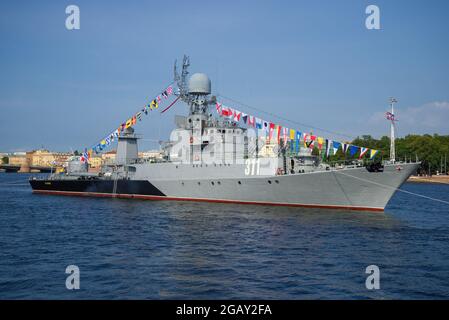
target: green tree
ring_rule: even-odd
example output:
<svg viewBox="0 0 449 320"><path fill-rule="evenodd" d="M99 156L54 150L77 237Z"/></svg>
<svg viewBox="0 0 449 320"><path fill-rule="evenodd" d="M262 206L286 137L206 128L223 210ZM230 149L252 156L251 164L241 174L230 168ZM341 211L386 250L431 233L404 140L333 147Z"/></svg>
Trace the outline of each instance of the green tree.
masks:
<svg viewBox="0 0 449 320"><path fill-rule="evenodd" d="M448 167L449 161L449 135L444 136L436 134L432 135L426 134L424 135L408 135L404 137L396 139L396 160L403 161L418 160L422 162L420 170L423 173L428 173L429 171L433 174L441 170L442 165L444 170L446 155L446 167ZM374 160L379 161L389 159L390 147L390 138L386 136L376 139L369 135L363 135L350 142L353 145L379 150ZM340 148L335 155L331 155L328 160L331 163L337 161L356 159L360 156L360 151L351 158L348 151L345 155ZM365 158L369 157L368 153Z"/></svg>

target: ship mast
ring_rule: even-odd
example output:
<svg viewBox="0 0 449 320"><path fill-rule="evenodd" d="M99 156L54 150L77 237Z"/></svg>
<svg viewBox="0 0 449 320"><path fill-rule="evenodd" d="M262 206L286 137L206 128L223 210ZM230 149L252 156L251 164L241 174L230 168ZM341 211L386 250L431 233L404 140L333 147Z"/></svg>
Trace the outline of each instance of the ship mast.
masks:
<svg viewBox="0 0 449 320"><path fill-rule="evenodd" d="M182 65L181 74L178 73L176 60L174 67L174 80L178 86L178 90L175 94L184 102L189 106L190 111L185 123L184 128L189 131L189 151L188 155L190 163L201 163L203 155L202 149L210 142L203 141L203 137L204 129L212 116L209 112L209 106L216 103L216 96L210 96L211 92L211 82L208 76L203 73L194 73L187 81L187 76L189 75L188 68L191 64L188 56L184 55Z"/></svg>
<svg viewBox="0 0 449 320"><path fill-rule="evenodd" d="M190 60L188 56L184 55L182 65L181 75L179 75L177 68L177 60L175 60L174 67L174 81L177 83L178 89L177 95L185 102L190 105L190 101L188 93L187 84L188 68L190 65Z"/></svg>
<svg viewBox="0 0 449 320"><path fill-rule="evenodd" d="M394 97L390 97L389 101L390 103L391 108L391 112L387 113L387 119L391 121L390 128L390 162L395 163L395 120L396 122L394 111L394 104L398 102L397 101Z"/></svg>
<svg viewBox="0 0 449 320"><path fill-rule="evenodd" d="M187 78L189 74L188 69L190 65L190 60L188 56L184 55L182 65L181 74L178 73L177 65L177 61L175 61L174 66L174 80L178 87L178 92L175 94L190 107L190 115L200 114L207 115L209 105L216 104L216 97L211 95L210 99L206 99L210 94L210 81L206 75L202 76L198 79L199 74L194 74L189 81ZM199 81L193 85L200 85L200 90L197 88L190 88L189 85L191 85L192 77ZM206 87L202 88L203 84ZM204 82L209 82L209 86L208 84Z"/></svg>

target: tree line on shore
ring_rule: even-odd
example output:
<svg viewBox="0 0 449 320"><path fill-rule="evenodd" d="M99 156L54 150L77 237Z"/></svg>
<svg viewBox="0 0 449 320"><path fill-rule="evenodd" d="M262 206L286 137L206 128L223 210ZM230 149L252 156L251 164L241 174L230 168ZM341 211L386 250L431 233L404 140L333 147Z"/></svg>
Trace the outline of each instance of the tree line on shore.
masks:
<svg viewBox="0 0 449 320"><path fill-rule="evenodd" d="M422 162L421 167L418 172L422 174L434 174L437 172L447 172L447 166L449 159L449 135L440 135L436 134L432 135L428 134L422 135L410 135L400 138L396 138L395 144L396 146L396 160L404 161L417 160ZM385 160L389 159L390 153L390 139L388 136L384 136L379 139L376 139L369 135L364 135L355 139L351 143L358 146L362 146L378 150L380 151L376 157L377 160Z"/></svg>

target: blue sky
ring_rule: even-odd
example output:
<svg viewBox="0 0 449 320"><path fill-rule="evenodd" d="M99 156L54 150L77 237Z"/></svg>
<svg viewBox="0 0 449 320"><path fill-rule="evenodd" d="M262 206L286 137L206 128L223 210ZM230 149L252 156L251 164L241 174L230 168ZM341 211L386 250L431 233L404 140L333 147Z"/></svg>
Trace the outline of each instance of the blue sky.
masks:
<svg viewBox="0 0 449 320"><path fill-rule="evenodd" d="M377 136L389 133L388 124L383 118L389 96L397 96L398 131L401 136L411 133L432 133L449 134L449 25L447 21L449 2L442 1L171 1L1 1L0 9L0 151L30 150L43 146L52 150L82 149L95 143L134 113L172 80L173 61L185 53L191 56L191 72L203 71L210 76L214 92L295 121L351 136L370 134ZM186 106L179 104L163 115L153 113L135 127L148 139L167 139L173 124L173 115L186 113ZM81 30L68 31L65 27L65 7L71 4L79 5L81 13ZM365 25L365 8L371 4L379 5L381 30L366 30ZM289 127L293 125L237 104L228 104L240 110ZM336 139L345 137L313 129L314 133ZM157 143L142 140L141 149L157 148ZM306 126L295 126L301 130L311 130Z"/></svg>

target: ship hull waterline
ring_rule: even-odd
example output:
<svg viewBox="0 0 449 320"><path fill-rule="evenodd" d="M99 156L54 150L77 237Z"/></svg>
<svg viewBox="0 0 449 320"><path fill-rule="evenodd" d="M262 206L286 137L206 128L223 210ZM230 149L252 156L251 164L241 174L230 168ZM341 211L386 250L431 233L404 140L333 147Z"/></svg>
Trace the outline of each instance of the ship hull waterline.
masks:
<svg viewBox="0 0 449 320"><path fill-rule="evenodd" d="M398 166L386 166L384 172L368 172L365 168L337 170L333 171L263 177L247 177L227 179L192 179L188 180L176 179L136 180L117 180L114 188L114 180L29 180L35 194L131 199L152 200L185 201L253 205L298 207L328 209L382 212L394 193L408 178L418 168L419 164L402 164L398 170Z"/></svg>

